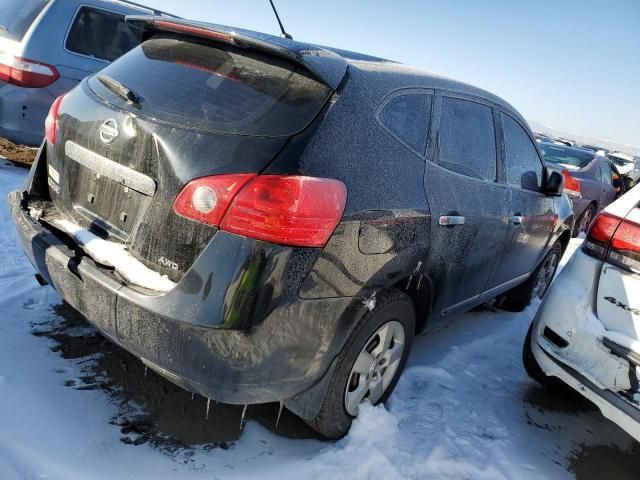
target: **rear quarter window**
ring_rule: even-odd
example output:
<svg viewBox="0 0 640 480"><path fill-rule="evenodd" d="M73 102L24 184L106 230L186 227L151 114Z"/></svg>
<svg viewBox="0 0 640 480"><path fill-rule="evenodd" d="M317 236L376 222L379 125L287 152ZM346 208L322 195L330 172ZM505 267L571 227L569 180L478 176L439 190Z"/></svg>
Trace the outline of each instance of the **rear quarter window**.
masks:
<svg viewBox="0 0 640 480"><path fill-rule="evenodd" d="M290 61L255 51L174 36L159 36L148 40L99 72L89 80L89 86L97 95L116 106L141 116L172 125L214 132L271 137L288 136L303 130L319 112L332 93L331 89L318 81L303 67ZM139 104L131 105L107 89L98 79L98 75L105 75L123 84L141 99Z"/></svg>
<svg viewBox="0 0 640 480"><path fill-rule="evenodd" d="M0 0L0 37L6 38L12 40L20 41L37 17L51 0Z"/></svg>
<svg viewBox="0 0 640 480"><path fill-rule="evenodd" d="M109 11L86 6L80 8L71 26L66 42L66 49L72 52L110 62L118 58L139 44L138 40L126 24L124 15Z"/></svg>
<svg viewBox="0 0 640 480"><path fill-rule="evenodd" d="M425 154L429 129L432 106L432 94L416 91L397 94L383 104L377 115L377 122L395 138L421 156Z"/></svg>

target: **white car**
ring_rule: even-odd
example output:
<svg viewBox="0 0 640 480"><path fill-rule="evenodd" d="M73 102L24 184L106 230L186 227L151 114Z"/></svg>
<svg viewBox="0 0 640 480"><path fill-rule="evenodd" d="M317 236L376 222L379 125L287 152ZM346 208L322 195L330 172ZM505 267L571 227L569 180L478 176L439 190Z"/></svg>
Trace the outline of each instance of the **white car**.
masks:
<svg viewBox="0 0 640 480"><path fill-rule="evenodd" d="M524 345L523 361L529 375L544 385L559 390L567 390L567 385L597 405L603 414L640 442L640 186L634 188L602 211L593 221L586 239L554 281L533 322Z"/></svg>
<svg viewBox="0 0 640 480"><path fill-rule="evenodd" d="M614 152L606 156L615 164L620 174L628 178L627 185L630 188L636 185L640 179L640 170L633 156L619 152Z"/></svg>

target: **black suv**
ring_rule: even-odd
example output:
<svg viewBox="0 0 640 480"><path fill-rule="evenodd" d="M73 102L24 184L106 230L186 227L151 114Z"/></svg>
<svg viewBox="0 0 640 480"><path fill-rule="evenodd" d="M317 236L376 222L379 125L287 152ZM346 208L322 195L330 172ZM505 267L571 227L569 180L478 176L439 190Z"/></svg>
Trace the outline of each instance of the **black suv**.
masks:
<svg viewBox="0 0 640 480"><path fill-rule="evenodd" d="M12 192L9 199L20 240L42 283L50 284L106 336L139 357L146 365L188 390L226 403L249 404L279 401L328 438L344 436L363 398L378 404L390 395L407 359L413 337L424 331L427 320L457 314L495 297L504 308L521 309L544 294L570 236L573 219L560 174L545 170L533 135L522 117L503 100L480 89L389 61L256 33L188 21L153 17L126 18L143 43L55 102L46 123L46 138L23 191Z"/></svg>

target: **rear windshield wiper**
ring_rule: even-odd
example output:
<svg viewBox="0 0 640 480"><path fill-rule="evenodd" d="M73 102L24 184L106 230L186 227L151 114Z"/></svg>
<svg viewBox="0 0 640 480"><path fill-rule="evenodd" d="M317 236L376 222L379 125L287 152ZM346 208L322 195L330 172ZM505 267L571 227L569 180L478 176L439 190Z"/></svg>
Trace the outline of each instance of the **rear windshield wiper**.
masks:
<svg viewBox="0 0 640 480"><path fill-rule="evenodd" d="M100 82L108 89L113 93L130 103L138 104L140 100L138 96L131 90L121 83L114 79L104 74L97 77Z"/></svg>

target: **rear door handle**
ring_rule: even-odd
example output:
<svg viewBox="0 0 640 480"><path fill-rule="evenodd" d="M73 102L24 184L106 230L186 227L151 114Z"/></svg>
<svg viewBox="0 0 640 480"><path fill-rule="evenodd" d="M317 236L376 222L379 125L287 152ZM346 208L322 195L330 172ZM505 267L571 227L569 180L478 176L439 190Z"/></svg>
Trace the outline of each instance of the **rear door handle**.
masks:
<svg viewBox="0 0 640 480"><path fill-rule="evenodd" d="M465 224L465 217L463 216L453 216L447 215L445 216L440 216L439 219L439 225L444 226L450 226L461 225Z"/></svg>
<svg viewBox="0 0 640 480"><path fill-rule="evenodd" d="M517 215L515 215L511 217L511 222L515 225L520 225L523 221L523 216Z"/></svg>

